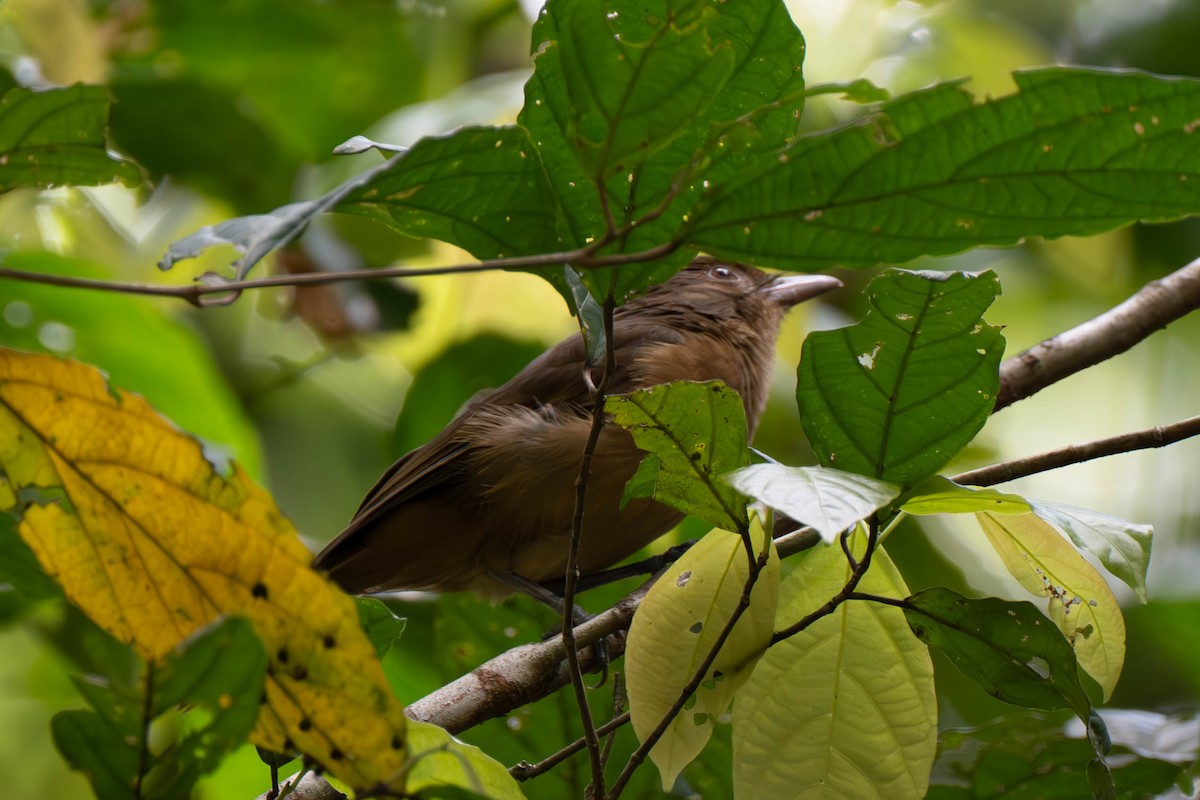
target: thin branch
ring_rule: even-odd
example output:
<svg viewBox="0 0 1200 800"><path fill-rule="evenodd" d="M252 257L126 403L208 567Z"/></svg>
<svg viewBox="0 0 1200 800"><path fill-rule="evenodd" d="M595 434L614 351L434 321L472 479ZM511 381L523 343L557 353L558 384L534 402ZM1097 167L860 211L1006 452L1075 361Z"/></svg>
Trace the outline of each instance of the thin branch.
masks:
<svg viewBox="0 0 1200 800"><path fill-rule="evenodd" d="M772 646L806 629L820 619L832 613L851 596L870 566L879 537L879 525L877 516L873 515L869 523L867 542L863 556L854 566L851 574L842 589L823 605L792 625L774 633L770 642Z"/></svg>
<svg viewBox="0 0 1200 800"><path fill-rule="evenodd" d="M611 286L603 307L605 357L601 378L593 393L594 405L589 435L582 456L576 484L576 494L567 562L564 579L562 629L562 634L571 682L578 706L588 752L592 775L593 797L603 797L605 793L604 770L599 739L590 710L574 636L574 603L579 576L578 559L585 516L585 504L592 460L605 422L605 400L608 387L616 368L613 322L615 301ZM591 367L585 364L585 370Z"/></svg>
<svg viewBox="0 0 1200 800"><path fill-rule="evenodd" d="M1200 307L1200 258L1165 277L1149 283L1123 303L1076 327L1050 338L1003 363L1000 372L1000 387L994 413L1066 377L1128 350L1155 332Z"/></svg>
<svg viewBox="0 0 1200 800"><path fill-rule="evenodd" d="M520 762L509 769L509 773L518 781L524 781L537 777L556 766L585 747L586 743L585 738L580 738L543 760L535 764ZM630 712L624 712L598 728L597 733L602 736L612 733L630 721Z"/></svg>
<svg viewBox="0 0 1200 800"><path fill-rule="evenodd" d="M1138 450L1162 447L1200 434L1200 415L1171 424L1119 435L1082 444L1073 445L1032 456L996 464L956 475L953 480L963 485L990 486L1058 468L1099 458Z"/></svg>

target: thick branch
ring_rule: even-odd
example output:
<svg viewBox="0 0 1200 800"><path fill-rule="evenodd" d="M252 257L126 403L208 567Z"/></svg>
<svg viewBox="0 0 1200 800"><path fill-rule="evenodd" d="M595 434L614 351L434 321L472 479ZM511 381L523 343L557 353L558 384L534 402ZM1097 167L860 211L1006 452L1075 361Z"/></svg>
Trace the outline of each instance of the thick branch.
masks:
<svg viewBox="0 0 1200 800"><path fill-rule="evenodd" d="M1066 377L1124 352L1175 320L1200 307L1200 258L1160 280L1152 281L1120 305L1074 328L1050 338L1003 363L1000 372L1000 387L994 411L998 411Z"/></svg>

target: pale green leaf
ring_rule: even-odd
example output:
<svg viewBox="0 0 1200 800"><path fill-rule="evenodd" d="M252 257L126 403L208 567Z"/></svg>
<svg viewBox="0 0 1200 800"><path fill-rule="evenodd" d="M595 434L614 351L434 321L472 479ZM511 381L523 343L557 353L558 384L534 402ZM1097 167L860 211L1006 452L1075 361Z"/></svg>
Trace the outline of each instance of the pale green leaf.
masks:
<svg viewBox="0 0 1200 800"><path fill-rule="evenodd" d="M866 602L848 602L807 629L771 647L734 701L734 780L738 799L852 798L856 800L918 798L924 795L936 749L937 715L932 668L926 647L916 639L899 608ZM840 548L820 547L807 556L782 584L777 626L790 625L822 605L842 588L851 571ZM859 586L861 591L897 598L908 596L907 586L881 547ZM861 535L856 546L861 554Z"/></svg>
<svg viewBox="0 0 1200 800"><path fill-rule="evenodd" d="M1037 501L1030 504L1036 515L1067 535L1076 546L1095 555L1109 572L1129 585L1143 603L1147 602L1146 578L1153 534L1152 526L1132 523L1092 510L1056 503Z"/></svg>
<svg viewBox="0 0 1200 800"><path fill-rule="evenodd" d="M486 800L524 800L525 796L516 780L510 775L505 767L474 746L460 741L438 726L416 720L409 720L407 731L412 760L405 785L406 796L417 796L419 792L435 789L459 788Z"/></svg>
<svg viewBox="0 0 1200 800"><path fill-rule="evenodd" d="M1025 589L1036 595L1049 598L1048 613L1074 647L1079 664L1102 688L1106 701L1111 694L1121 673L1125 652L1125 625L1117 600L1101 575L1050 525L1033 514L1019 515L999 515L982 511L977 517L985 534L1009 571Z"/></svg>
<svg viewBox="0 0 1200 800"><path fill-rule="evenodd" d="M705 536L659 578L639 607L631 625L626 653L627 687L634 730L643 741L666 715L688 681L692 679L737 609L751 570L744 540L738 535L717 529ZM779 585L779 562L773 546L756 516L752 521L751 534L756 552L769 545L769 557L752 590L751 602L707 672L705 680L649 754L661 773L665 791L672 787L680 771L698 755L711 734L715 719L724 713L736 690L747 680L754 663L772 636Z"/></svg>
<svg viewBox="0 0 1200 800"><path fill-rule="evenodd" d="M975 513L983 511L1006 514L1030 513L1030 504L1023 497L991 488L978 488L962 486L939 474L924 481L914 488L901 505L902 511L915 515L929 515L943 513Z"/></svg>
<svg viewBox="0 0 1200 800"><path fill-rule="evenodd" d="M759 464L740 469L729 476L729 482L741 492L817 530L826 542L832 542L840 533L897 497L901 489L894 484L839 470L821 467L793 467L777 464Z"/></svg>

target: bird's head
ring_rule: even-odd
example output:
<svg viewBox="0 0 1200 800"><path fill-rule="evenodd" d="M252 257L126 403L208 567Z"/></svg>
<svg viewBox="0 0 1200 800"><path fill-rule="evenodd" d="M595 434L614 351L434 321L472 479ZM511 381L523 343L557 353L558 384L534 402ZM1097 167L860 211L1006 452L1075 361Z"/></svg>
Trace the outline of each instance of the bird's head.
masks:
<svg viewBox="0 0 1200 800"><path fill-rule="evenodd" d="M720 261L702 256L660 286L654 288L630 305L637 307L659 307L669 315L685 310L698 314L697 321L728 325L739 319L754 329L773 335L787 310L800 303L842 286L838 279L825 275L786 274L769 274L748 265Z"/></svg>

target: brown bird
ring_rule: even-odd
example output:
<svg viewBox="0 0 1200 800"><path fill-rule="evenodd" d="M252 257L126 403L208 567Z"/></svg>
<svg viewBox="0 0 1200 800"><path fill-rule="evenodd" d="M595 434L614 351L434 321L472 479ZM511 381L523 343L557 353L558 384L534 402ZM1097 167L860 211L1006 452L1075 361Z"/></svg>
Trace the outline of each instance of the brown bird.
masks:
<svg viewBox="0 0 1200 800"><path fill-rule="evenodd" d="M564 576L576 492L576 480L596 401L589 388L584 342L577 334L546 351L503 386L472 400L438 436L399 459L370 490L348 527L316 557L314 564L351 594L400 589L447 591L474 589L493 598ZM752 436L767 400L775 342L783 316L789 307L842 285L836 278L818 275L771 276L749 266L701 258L666 282L617 309L614 316L615 368L608 391L617 394L676 380L722 380L740 394ZM678 523L683 514L643 498L619 507L625 485L644 456L627 432L610 423L604 426L591 465L578 566L583 575L603 569L634 553Z"/></svg>

